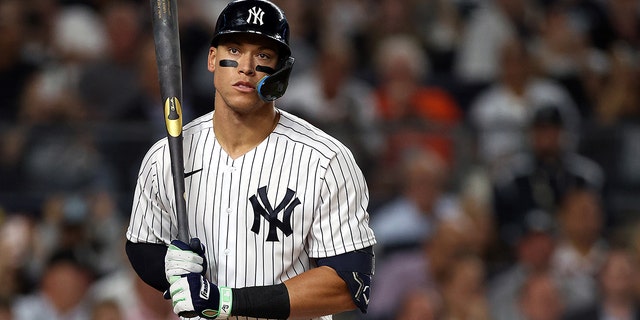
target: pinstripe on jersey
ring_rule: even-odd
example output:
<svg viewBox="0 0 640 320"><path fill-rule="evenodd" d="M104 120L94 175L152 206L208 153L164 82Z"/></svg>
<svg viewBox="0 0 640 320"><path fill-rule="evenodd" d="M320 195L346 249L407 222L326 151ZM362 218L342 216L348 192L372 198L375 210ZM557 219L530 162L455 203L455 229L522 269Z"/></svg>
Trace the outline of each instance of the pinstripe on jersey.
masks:
<svg viewBox="0 0 640 320"><path fill-rule="evenodd" d="M229 158L215 138L210 113L194 120L183 128L185 171L194 173L185 178L187 211L189 215L190 237L198 237L206 246L206 258L210 264L207 275L211 281L221 286L238 287L265 285L280 283L311 268L310 259L331 256L375 245L375 238L369 226L367 185L349 150L341 143L303 120L281 110L281 117L274 131L254 149L235 159ZM143 161L139 172L127 237L132 242L168 243L176 237L177 229L167 139L162 139L150 148ZM291 228L289 235L285 232L289 223Z"/></svg>

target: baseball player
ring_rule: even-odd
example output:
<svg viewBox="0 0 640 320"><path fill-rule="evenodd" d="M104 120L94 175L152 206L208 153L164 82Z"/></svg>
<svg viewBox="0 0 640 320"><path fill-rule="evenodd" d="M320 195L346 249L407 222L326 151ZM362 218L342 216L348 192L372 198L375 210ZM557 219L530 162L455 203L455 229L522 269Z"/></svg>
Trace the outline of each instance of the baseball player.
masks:
<svg viewBox="0 0 640 320"><path fill-rule="evenodd" d="M374 261L372 246L377 242L369 225L367 184L351 153L343 144L301 119L277 108L274 101L284 94L294 61L289 46L289 26L282 10L267 0L238 0L230 3L220 14L208 54L208 70L214 74L215 110L184 126L185 193L191 242L187 244L176 239L178 230L167 140L163 139L152 146L144 158L139 172L127 237L126 250L133 268L144 281L164 293L173 303L174 312L184 317L248 319L330 319L333 314L357 308L366 313Z"/></svg>

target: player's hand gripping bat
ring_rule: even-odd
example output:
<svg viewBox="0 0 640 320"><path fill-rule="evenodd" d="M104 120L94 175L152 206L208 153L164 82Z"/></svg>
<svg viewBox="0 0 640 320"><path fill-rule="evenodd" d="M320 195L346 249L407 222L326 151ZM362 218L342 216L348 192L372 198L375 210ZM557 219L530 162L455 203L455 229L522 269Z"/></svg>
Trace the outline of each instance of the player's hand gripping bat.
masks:
<svg viewBox="0 0 640 320"><path fill-rule="evenodd" d="M152 12L152 22L155 48L162 102L164 103L164 111L171 164L171 169L173 180L178 229L178 240L189 243L188 219L186 209L184 174L182 122L182 86L181 59L178 20L177 0L150 0Z"/></svg>

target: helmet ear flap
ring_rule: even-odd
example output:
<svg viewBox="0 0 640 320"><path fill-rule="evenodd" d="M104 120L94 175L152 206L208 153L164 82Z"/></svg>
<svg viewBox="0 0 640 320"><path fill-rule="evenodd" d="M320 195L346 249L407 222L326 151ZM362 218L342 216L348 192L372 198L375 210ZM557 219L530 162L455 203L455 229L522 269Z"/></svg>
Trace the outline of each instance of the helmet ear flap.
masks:
<svg viewBox="0 0 640 320"><path fill-rule="evenodd" d="M258 95L263 101L270 102L275 100L283 96L288 86L288 82L295 59L293 57L289 57L284 60L283 66L273 74L265 76L258 82L257 89Z"/></svg>

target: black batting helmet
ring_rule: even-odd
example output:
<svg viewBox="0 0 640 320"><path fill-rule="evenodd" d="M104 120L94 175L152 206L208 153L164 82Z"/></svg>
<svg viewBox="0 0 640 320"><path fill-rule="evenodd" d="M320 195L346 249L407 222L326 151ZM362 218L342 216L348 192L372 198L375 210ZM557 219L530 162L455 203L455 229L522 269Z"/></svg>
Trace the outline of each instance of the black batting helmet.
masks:
<svg viewBox="0 0 640 320"><path fill-rule="evenodd" d="M274 40L280 47L278 66L276 70L266 71L269 75L260 80L257 86L258 96L265 101L273 101L281 97L286 91L290 74L295 60L291 55L291 50L289 46L289 38L290 32L289 25L283 11L269 0L236 0L229 3L220 14L217 21L211 45L216 47L221 36L240 33L258 34Z"/></svg>
<svg viewBox="0 0 640 320"><path fill-rule="evenodd" d="M235 33L250 33L263 35L274 40L280 45L282 58L290 57L291 53L289 45L289 36L290 32L289 25L283 11L270 1L264 0L236 0L229 3L220 14L217 21L211 45L216 47L220 36Z"/></svg>

